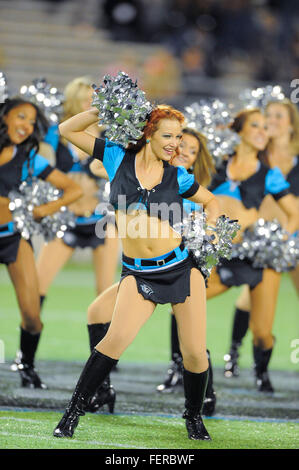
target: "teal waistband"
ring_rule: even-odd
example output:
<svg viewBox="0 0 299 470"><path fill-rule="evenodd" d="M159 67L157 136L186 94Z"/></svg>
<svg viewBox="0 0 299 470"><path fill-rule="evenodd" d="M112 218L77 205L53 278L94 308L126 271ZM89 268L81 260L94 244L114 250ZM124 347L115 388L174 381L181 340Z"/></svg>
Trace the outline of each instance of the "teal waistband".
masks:
<svg viewBox="0 0 299 470"><path fill-rule="evenodd" d="M16 232L14 223L13 221L9 222L10 223L0 225L0 237L4 237L9 236L15 233Z"/></svg>

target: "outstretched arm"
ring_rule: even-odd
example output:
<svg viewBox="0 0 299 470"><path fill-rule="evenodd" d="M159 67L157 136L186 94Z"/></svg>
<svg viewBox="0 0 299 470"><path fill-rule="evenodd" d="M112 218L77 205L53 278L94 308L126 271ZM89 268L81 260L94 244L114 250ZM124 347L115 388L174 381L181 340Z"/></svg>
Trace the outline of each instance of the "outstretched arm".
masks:
<svg viewBox="0 0 299 470"><path fill-rule="evenodd" d="M220 205L216 197L208 190L202 186L200 186L196 193L192 197L188 198L195 203L202 204L205 211L207 215L207 224L215 227L217 218L221 215L220 212Z"/></svg>

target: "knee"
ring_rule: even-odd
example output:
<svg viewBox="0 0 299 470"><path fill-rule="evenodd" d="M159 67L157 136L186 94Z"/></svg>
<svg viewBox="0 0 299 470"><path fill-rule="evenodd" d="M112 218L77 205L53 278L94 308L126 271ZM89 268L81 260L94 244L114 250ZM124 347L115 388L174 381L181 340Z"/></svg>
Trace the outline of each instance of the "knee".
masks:
<svg viewBox="0 0 299 470"><path fill-rule="evenodd" d="M273 340L273 338L271 330L267 330L263 327L258 325L250 325L253 337L253 341L255 345L262 348L263 349L267 349L272 346Z"/></svg>
<svg viewBox="0 0 299 470"><path fill-rule="evenodd" d="M35 318L37 317L24 316L23 319L22 325L23 329L32 334L35 334L40 333L43 327L43 325L39 317Z"/></svg>
<svg viewBox="0 0 299 470"><path fill-rule="evenodd" d="M99 302L97 298L92 304L88 307L87 314L88 323L106 323L106 322L111 320L112 319L106 320L107 315L103 306L102 302Z"/></svg>
<svg viewBox="0 0 299 470"><path fill-rule="evenodd" d="M102 340L99 347L100 351L105 354L112 357L119 358L126 349L132 342L134 338L128 336L128 335L118 331L111 331L111 327L105 336Z"/></svg>
<svg viewBox="0 0 299 470"><path fill-rule="evenodd" d="M190 349L182 352L183 358L183 364L185 369L191 372L199 373L204 371L208 369L209 366L208 361L206 349Z"/></svg>
<svg viewBox="0 0 299 470"><path fill-rule="evenodd" d="M42 325L40 317L40 310L39 301L34 305L32 298L30 303L29 297L27 300L23 298L20 307L24 326L26 330L32 333L35 333L41 330L41 325Z"/></svg>
<svg viewBox="0 0 299 470"><path fill-rule="evenodd" d="M97 321L97 320L99 309L96 308L93 301L93 303L88 307L87 312L87 320L88 324L96 323L100 323L100 321Z"/></svg>

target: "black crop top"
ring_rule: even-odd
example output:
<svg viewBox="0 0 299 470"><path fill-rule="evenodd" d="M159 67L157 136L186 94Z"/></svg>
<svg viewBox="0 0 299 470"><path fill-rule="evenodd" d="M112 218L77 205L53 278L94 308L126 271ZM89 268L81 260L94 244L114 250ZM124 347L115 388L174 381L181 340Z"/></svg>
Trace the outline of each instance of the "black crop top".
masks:
<svg viewBox="0 0 299 470"><path fill-rule="evenodd" d="M158 217L162 220L168 220L171 226L182 220L183 210L183 198L190 198L197 192L199 185L194 179L194 175L188 173L184 167L175 167L163 161L164 170L162 180L160 183L150 190L143 188L136 176L135 165L136 153L125 149L121 146L107 140L99 139L96 138L93 154L94 158L101 160L108 174L110 182L110 202L115 209L128 211L135 208L146 210L149 215ZM176 211L174 204L179 204L180 211ZM173 216L179 213L179 221L177 216ZM166 210L163 210L162 203Z"/></svg>
<svg viewBox="0 0 299 470"><path fill-rule="evenodd" d="M28 156L21 147L15 147L15 153L12 159L6 163L0 166L0 196L7 197L10 191L18 189L22 181L25 181L29 175L37 177L41 179L46 179L53 170L54 169L45 158L38 154L31 157L28 161Z"/></svg>
<svg viewBox="0 0 299 470"><path fill-rule="evenodd" d="M294 165L290 172L287 174L286 178L290 185L290 193L291 193L297 197L299 197L299 159L297 155L294 159Z"/></svg>
<svg viewBox="0 0 299 470"><path fill-rule="evenodd" d="M230 179L227 172L227 166L230 160L226 161L223 161L217 173L212 180L209 190L216 195L226 195L234 198L240 200L247 209L254 208L258 209L260 206L262 201L266 194L270 194L277 200L290 193L290 185L286 180L278 167L270 168L258 161L258 167L255 173L245 180L237 181Z"/></svg>

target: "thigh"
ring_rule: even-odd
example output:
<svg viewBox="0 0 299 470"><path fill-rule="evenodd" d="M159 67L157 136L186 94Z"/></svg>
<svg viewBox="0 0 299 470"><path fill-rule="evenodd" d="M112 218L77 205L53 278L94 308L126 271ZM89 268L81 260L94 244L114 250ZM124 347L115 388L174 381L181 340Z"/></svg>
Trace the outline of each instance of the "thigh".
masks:
<svg viewBox="0 0 299 470"><path fill-rule="evenodd" d="M198 367L202 370L206 370L208 366L206 352L206 290L203 276L197 269L193 268L190 275L190 294L184 303L177 304L173 304L173 311L177 322L180 347L184 360L184 364L187 369L196 372L200 370L193 370ZM186 358L189 358L190 366L186 362ZM201 364L196 363L199 356Z"/></svg>
<svg viewBox="0 0 299 470"><path fill-rule="evenodd" d="M111 322L112 317L116 301L118 291L119 283L115 283L99 295L89 306L87 315L88 317L88 324L100 323L104 323Z"/></svg>
<svg viewBox="0 0 299 470"><path fill-rule="evenodd" d="M8 271L16 292L18 303L20 307L22 315L30 316L30 317L35 318L39 317L40 309L38 285L38 280L33 250L29 243L21 238L16 261L8 265Z"/></svg>
<svg viewBox="0 0 299 470"><path fill-rule="evenodd" d="M114 283L119 257L119 240L117 237L113 237L109 236L109 227L108 225L106 238L104 244L97 247L93 252L93 260L96 278L97 294L99 294L109 287Z"/></svg>
<svg viewBox="0 0 299 470"><path fill-rule="evenodd" d="M142 295L138 293L136 282L134 276L128 276L121 282L117 296L114 310L110 326L107 333L102 341L98 344L97 349L104 354L117 360L134 339L143 325L151 317L156 305L151 301L145 300Z"/></svg>
<svg viewBox="0 0 299 470"><path fill-rule="evenodd" d="M251 308L250 291L249 287L248 285L244 285L238 298L237 299L236 303L236 307L242 310L250 312Z"/></svg>
<svg viewBox="0 0 299 470"><path fill-rule="evenodd" d="M206 293L207 299L209 299L221 294L222 293L229 289L229 287L228 287L223 284L222 283L220 278L216 270L216 268L215 267L212 271L210 276L208 280L208 285L206 289Z"/></svg>
<svg viewBox="0 0 299 470"><path fill-rule="evenodd" d="M74 251L74 249L68 246L60 239L57 238L52 241L44 245L41 250L39 256L37 260L37 269L39 284L40 295L45 295L49 288L55 277L71 257Z"/></svg>

